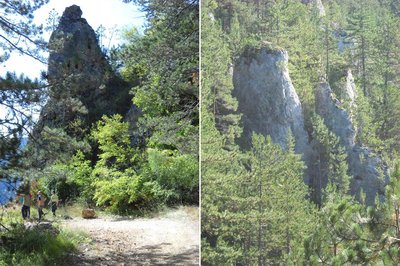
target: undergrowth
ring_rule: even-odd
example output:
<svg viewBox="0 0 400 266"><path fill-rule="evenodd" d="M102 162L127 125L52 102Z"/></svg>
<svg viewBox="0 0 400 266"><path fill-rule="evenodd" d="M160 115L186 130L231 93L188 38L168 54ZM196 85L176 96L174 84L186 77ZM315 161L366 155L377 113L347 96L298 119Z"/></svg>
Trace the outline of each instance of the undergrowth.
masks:
<svg viewBox="0 0 400 266"><path fill-rule="evenodd" d="M67 255L76 251L79 244L88 241L87 235L59 228L60 232L58 235L54 235L47 231L39 230L35 229L31 230L26 229L22 222L22 218L19 217L20 213L12 209L3 212L0 222L9 229L0 228L0 266L9 265L68 265ZM57 227L55 223L52 226Z"/></svg>

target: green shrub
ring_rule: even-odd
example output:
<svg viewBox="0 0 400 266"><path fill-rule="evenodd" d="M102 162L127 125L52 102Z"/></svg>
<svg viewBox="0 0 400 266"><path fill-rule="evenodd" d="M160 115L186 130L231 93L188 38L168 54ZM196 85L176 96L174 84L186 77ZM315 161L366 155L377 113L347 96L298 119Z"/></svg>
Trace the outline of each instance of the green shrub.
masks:
<svg viewBox="0 0 400 266"><path fill-rule="evenodd" d="M5 239L7 239L6 243L0 247L0 265L65 265L65 257L70 253L75 251L77 245L81 242L85 241L85 236L81 236L67 231L62 231L56 237L48 232L36 230L26 230L22 224L17 225L12 227L11 231L2 233L1 236Z"/></svg>
<svg viewBox="0 0 400 266"><path fill-rule="evenodd" d="M146 181L143 177L130 174L117 172L121 174L119 177L115 177L109 180L101 180L96 182L96 191L94 197L98 205L105 205L110 212L120 213L128 211L130 209L150 208L158 204L162 204L164 199L169 197L168 192L163 190L157 182L151 181Z"/></svg>
<svg viewBox="0 0 400 266"><path fill-rule="evenodd" d="M94 188L92 172L92 168L90 164L90 161L85 159L85 156L82 151L79 150L71 159L68 165L68 183L69 183L77 188L79 197L86 203L91 203L94 195Z"/></svg>
<svg viewBox="0 0 400 266"><path fill-rule="evenodd" d="M148 149L148 161L150 178L158 182L164 190L170 191L173 196L168 199L172 202L198 203L198 190L199 186L198 173L198 165L197 158L189 155L182 155L175 151L168 150Z"/></svg>

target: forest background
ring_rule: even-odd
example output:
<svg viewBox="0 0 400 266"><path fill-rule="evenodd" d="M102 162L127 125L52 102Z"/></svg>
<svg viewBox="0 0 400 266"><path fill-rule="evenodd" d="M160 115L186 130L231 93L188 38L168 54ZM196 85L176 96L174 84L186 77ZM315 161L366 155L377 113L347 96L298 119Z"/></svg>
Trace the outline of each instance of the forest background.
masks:
<svg viewBox="0 0 400 266"><path fill-rule="evenodd" d="M351 265L360 264L383 265L397 265L399 261L398 247L399 243L399 114L399 46L400 6L398 1L386 0L347 1L343 0L319 1L279 0L275 1L263 0L250 1L240 0L203 0L201 18L202 23L201 56L201 113L202 239L202 261L204 265L269 265L274 264L297 265ZM305 128L311 138L319 144L324 155L328 172L328 186L323 188L321 201L312 201L310 188L303 183L305 166L300 155L294 154L294 138L289 136L287 149L283 150L267 136L253 134L251 149L240 149L236 142L242 133L241 114L237 111L238 101L233 96L232 66L248 47L254 51L267 44L274 49L288 51L290 76L301 102L306 119ZM356 109L352 110L357 134L356 142L364 144L384 159L390 169L390 183L386 186L385 201L376 200L374 206L366 206L363 193L356 198L348 194L351 179L345 154L337 136L330 131L315 111L315 90L321 81L329 82L335 95L340 99L348 68L353 72L357 89Z"/></svg>

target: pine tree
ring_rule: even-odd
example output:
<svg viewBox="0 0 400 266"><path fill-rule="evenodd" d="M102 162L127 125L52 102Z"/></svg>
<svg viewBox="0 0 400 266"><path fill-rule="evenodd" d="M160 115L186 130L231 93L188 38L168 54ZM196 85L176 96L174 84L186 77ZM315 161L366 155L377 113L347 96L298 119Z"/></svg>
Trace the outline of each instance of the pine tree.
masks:
<svg viewBox="0 0 400 266"><path fill-rule="evenodd" d="M6 171L20 164L21 154L20 148L22 141L22 137L28 135L33 124L32 105L40 103L45 100L44 89L44 84L36 79L33 80L23 75L18 76L14 73L7 72L5 75L0 77L0 105L2 109L2 115L0 118L0 123L2 127L2 131L0 135L0 159L11 162L1 167ZM48 2L48 0L30 0L28 1L2 1L0 4L0 63L6 62L9 58L11 54L17 52L31 57L42 63L46 62L41 54L45 49L46 43L41 36L42 30L41 26L33 24L33 12ZM8 175L4 173L0 179Z"/></svg>
<svg viewBox="0 0 400 266"><path fill-rule="evenodd" d="M364 96L369 96L370 92L369 69L370 58L372 49L371 43L373 38L374 28L374 19L372 11L375 5L374 5L373 1L364 2L366 1L356 0L350 8L348 17L346 31L347 29L347 40L353 48L351 48L354 52L354 57L355 63L359 70L359 74L361 82L361 86Z"/></svg>
<svg viewBox="0 0 400 266"><path fill-rule="evenodd" d="M124 64L123 74L127 80L140 80L132 90L134 95L133 102L142 110L142 116L139 120L139 126L148 142L160 147L166 147L179 150L180 152L197 156L198 150L199 100L199 1L170 1L166 2L153 0L125 1L138 3L141 9L146 12L148 23L143 36L131 32L127 35L129 43L120 53L120 57Z"/></svg>
<svg viewBox="0 0 400 266"><path fill-rule="evenodd" d="M45 62L39 52L45 49L46 42L41 37L42 27L32 23L34 18L33 13L39 8L48 2L50 0L29 0L27 1L3 1L0 5L0 9L2 13L2 16L0 20L0 37L1 35L0 46L2 49L2 53L0 56L0 62L6 61L9 57L10 53L17 51L23 54L27 55L44 63Z"/></svg>
<svg viewBox="0 0 400 266"><path fill-rule="evenodd" d="M301 264L303 254L302 243L306 235L310 232L313 222L312 207L306 198L308 191L302 177L304 166L299 155L294 154L294 144L293 137L289 136L287 151L283 151L280 147L272 143L270 137L266 138L260 135L254 134L252 140L252 148L249 154L248 169L251 176L249 184L242 184L248 191L243 196L251 207L241 212L247 212L248 219L254 218L253 226L255 230L253 234L252 255L256 257L258 265L265 265L283 262Z"/></svg>
<svg viewBox="0 0 400 266"><path fill-rule="evenodd" d="M242 208L241 199L237 197L238 180L244 179L245 169L240 163L242 155L234 144L234 140L240 133L238 126L240 116L236 115L237 101L230 95L233 87L229 73L230 56L229 49L224 39L220 24L215 19L213 15L217 6L216 1L203 1L202 6L202 76L201 100L202 104L201 119L201 142L202 152L201 161L202 191L202 227L201 231L202 241L202 264L219 265L233 264L242 254L240 247L234 244L237 234L237 230L246 230L245 228L237 227L238 219L235 213Z"/></svg>
<svg viewBox="0 0 400 266"><path fill-rule="evenodd" d="M316 176L313 177L313 200L318 203L321 203L323 198L322 192L328 185L335 187L335 190L344 195L348 192L350 184L350 178L348 174L347 154L343 147L340 146L338 137L328 130L328 129L324 124L323 119L317 115L312 118L313 124L313 133L314 147L316 159L315 167L316 169Z"/></svg>

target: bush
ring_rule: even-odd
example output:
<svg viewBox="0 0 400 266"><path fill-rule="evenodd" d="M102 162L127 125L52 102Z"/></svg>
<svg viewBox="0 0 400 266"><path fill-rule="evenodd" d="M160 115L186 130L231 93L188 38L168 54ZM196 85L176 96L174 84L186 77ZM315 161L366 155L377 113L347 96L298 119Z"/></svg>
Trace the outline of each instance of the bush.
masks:
<svg viewBox="0 0 400 266"><path fill-rule="evenodd" d="M4 245L0 246L0 265L65 265L65 257L70 253L75 251L77 244L83 241L82 237L66 231L62 231L59 235L55 236L48 232L36 230L26 230L22 224L15 225L10 232L3 232L1 236L3 239L7 239Z"/></svg>
<svg viewBox="0 0 400 266"><path fill-rule="evenodd" d="M166 150L148 149L148 156L149 174L151 179L157 181L163 189L171 192L173 196L169 198L170 203L182 202L185 203L198 203L198 197L199 181L198 177L199 173L197 158L189 155L181 155L176 151Z"/></svg>
<svg viewBox="0 0 400 266"><path fill-rule="evenodd" d="M96 191L94 197L98 205L106 205L108 210L115 213L119 213L126 212L131 209L151 208L158 204L163 203L164 199L169 198L168 191L163 190L157 182L144 180L141 176L131 175L125 173L120 175L122 176L112 178L111 180L101 180L96 182Z"/></svg>

